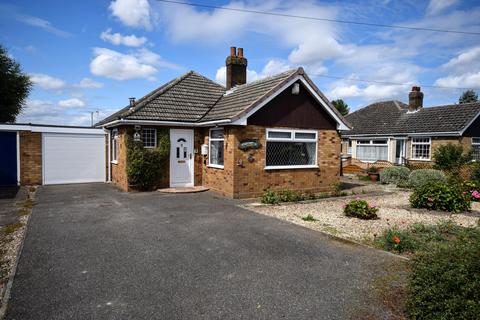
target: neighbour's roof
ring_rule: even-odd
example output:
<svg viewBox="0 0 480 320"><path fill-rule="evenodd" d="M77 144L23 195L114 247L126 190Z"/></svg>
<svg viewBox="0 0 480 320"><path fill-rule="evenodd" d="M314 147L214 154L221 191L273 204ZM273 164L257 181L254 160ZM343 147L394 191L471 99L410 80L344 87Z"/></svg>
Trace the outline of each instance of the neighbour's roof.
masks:
<svg viewBox="0 0 480 320"><path fill-rule="evenodd" d="M480 102L439 106L422 108L415 112L408 112L408 105L398 101L386 101L371 104L346 116L346 118L353 127L350 131L343 133L347 136L356 135L379 135L383 134L388 135L403 134L426 133L457 133L462 131L480 114Z"/></svg>
<svg viewBox="0 0 480 320"><path fill-rule="evenodd" d="M182 76L171 81L155 90L138 100L133 108L128 106L115 113L96 124L96 126L101 126L116 120L144 120L197 123L220 120L233 120L239 117L270 97L283 86L298 75L303 75L305 79L335 115L344 122L343 118L305 74L301 67L277 74L260 80L237 86L227 91L224 87L209 79L193 71L188 72Z"/></svg>

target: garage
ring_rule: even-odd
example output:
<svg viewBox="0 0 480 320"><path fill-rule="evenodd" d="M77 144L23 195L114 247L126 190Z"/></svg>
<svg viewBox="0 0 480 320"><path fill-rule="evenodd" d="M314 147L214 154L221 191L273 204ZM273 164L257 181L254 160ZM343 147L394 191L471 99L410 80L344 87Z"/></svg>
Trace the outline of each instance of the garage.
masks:
<svg viewBox="0 0 480 320"><path fill-rule="evenodd" d="M1 152L0 161L0 186L8 186L17 185L18 181L17 172L17 133L8 131L0 131L0 148Z"/></svg>
<svg viewBox="0 0 480 320"><path fill-rule="evenodd" d="M107 181L106 154L106 134L104 130L88 127L79 127L44 125L26 124L0 124L0 185L15 185L64 184L98 182L103 182Z"/></svg>
<svg viewBox="0 0 480 320"><path fill-rule="evenodd" d="M105 173L105 138L104 134L76 134L54 133L44 133L42 137L43 153L43 185L54 184L82 183L93 182L103 182L106 180Z"/></svg>

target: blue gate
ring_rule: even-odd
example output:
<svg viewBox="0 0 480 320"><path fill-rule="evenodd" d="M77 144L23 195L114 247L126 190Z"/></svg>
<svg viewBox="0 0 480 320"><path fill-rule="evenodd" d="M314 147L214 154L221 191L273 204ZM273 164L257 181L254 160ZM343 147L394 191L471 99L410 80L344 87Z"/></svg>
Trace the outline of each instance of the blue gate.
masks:
<svg viewBox="0 0 480 320"><path fill-rule="evenodd" d="M17 149L16 132L0 132L0 186L5 185L17 185Z"/></svg>

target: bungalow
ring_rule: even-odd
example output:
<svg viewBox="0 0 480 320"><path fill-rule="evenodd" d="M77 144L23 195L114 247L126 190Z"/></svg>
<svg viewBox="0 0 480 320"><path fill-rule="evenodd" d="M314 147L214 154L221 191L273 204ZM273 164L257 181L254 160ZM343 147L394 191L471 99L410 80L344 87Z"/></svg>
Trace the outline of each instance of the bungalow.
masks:
<svg viewBox="0 0 480 320"><path fill-rule="evenodd" d="M109 156L111 181L125 192L131 188L127 176L126 137L134 137L141 140L145 148L157 148L158 135L160 131L168 133L170 141L170 159L166 168L167 178L158 182L157 187L182 187L203 186L235 198L253 197L261 194L268 188L316 192L325 191L338 179L340 168L340 130L349 130L347 123L301 68L280 73L262 80L246 83L247 60L243 54L243 49L232 47L230 54L226 59L226 88L194 71L189 72L169 82L136 101L132 98L129 105L95 125L107 129L110 136Z"/></svg>
<svg viewBox="0 0 480 320"><path fill-rule="evenodd" d="M404 164L406 160L412 163L431 163L434 151L438 146L450 143L462 145L465 150L474 149L474 157L480 162L480 102L472 103L448 105L423 108L423 94L418 86L414 86L409 94L409 105L396 101L388 101L375 103L354 112L345 117L352 126L352 130L342 132L342 154L349 155L354 159L369 163L379 161L386 161L396 164Z"/></svg>

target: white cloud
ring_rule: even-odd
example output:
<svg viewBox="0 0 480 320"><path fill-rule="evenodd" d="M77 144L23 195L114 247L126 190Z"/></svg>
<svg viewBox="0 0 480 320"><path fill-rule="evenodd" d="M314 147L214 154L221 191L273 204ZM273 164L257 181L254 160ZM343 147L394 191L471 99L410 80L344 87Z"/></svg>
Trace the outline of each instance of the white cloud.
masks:
<svg viewBox="0 0 480 320"><path fill-rule="evenodd" d="M98 82L90 78L85 77L77 84L75 86L80 88L93 89L103 88L103 83Z"/></svg>
<svg viewBox="0 0 480 320"><path fill-rule="evenodd" d="M90 70L94 75L101 76L118 80L141 79L146 79L153 80L158 70L153 66L143 62L145 59L140 58L132 54L125 54L105 48L94 48L94 53L95 57L90 64Z"/></svg>
<svg viewBox="0 0 480 320"><path fill-rule="evenodd" d="M477 65L480 60L480 46L476 46L478 47L473 47L466 50L462 52L457 56L451 59L446 63L442 67L458 72L469 70Z"/></svg>
<svg viewBox="0 0 480 320"><path fill-rule="evenodd" d="M109 10L111 11L112 15L116 17L124 24L131 27L142 27L148 29L152 29L152 22L150 9L150 5L148 0L115 0L110 3Z"/></svg>
<svg viewBox="0 0 480 320"><path fill-rule="evenodd" d="M480 88L480 71L476 71L478 72L473 72L460 75L451 75L437 79L435 82L435 85L449 87L473 88Z"/></svg>
<svg viewBox="0 0 480 320"><path fill-rule="evenodd" d="M64 88L68 85L63 80L44 74L36 73L32 73L34 74L30 74L30 78L33 83L37 86L45 90L59 90Z"/></svg>
<svg viewBox="0 0 480 320"><path fill-rule="evenodd" d="M430 15L435 15L452 6L458 3L458 0L430 0L429 4L427 8L427 14Z"/></svg>
<svg viewBox="0 0 480 320"><path fill-rule="evenodd" d="M278 59L269 60L262 70L262 71L258 72L254 70L247 69L247 82L251 82L279 73L289 70L291 68L286 61ZM226 67L224 66L217 69L215 78L216 82L224 86L226 85Z"/></svg>
<svg viewBox="0 0 480 320"><path fill-rule="evenodd" d="M74 125L91 126L91 118L90 109L82 108L78 110L74 108L66 108L59 105L60 103L56 103L46 100L33 99L31 100L27 100L25 108L21 115L17 118L17 122L22 123L35 123L44 124L67 125ZM116 111L112 109L100 109L98 115L94 112L94 123Z"/></svg>
<svg viewBox="0 0 480 320"><path fill-rule="evenodd" d="M146 43L148 38L144 37L138 37L132 34L133 35L123 35L119 33L113 33L112 34L111 29L106 29L108 30L102 32L100 36L101 39L105 41L109 42L115 45L122 45L134 47L138 47Z"/></svg>
<svg viewBox="0 0 480 320"><path fill-rule="evenodd" d="M81 100L77 98L72 98L70 99L62 100L58 102L58 106L62 107L63 108L73 108L84 107L85 105L85 103Z"/></svg>
<svg viewBox="0 0 480 320"><path fill-rule="evenodd" d="M67 32L54 27L52 25L49 21L33 16L25 15L19 15L15 18L19 21L28 25L39 28L45 31L56 35L62 37L67 37L71 36L71 34Z"/></svg>

